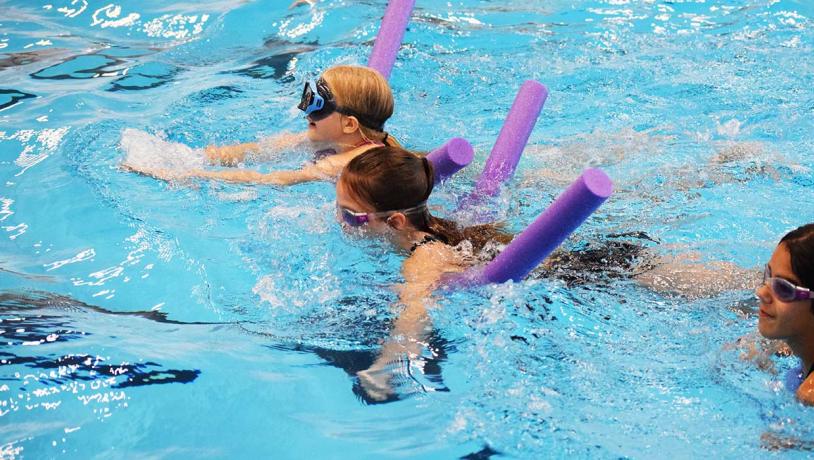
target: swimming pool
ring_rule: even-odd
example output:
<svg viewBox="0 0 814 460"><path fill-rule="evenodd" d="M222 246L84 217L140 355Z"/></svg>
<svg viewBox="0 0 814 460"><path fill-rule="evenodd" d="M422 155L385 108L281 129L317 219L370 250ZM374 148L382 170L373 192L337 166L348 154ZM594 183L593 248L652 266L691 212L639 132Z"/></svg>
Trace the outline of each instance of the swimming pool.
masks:
<svg viewBox="0 0 814 460"><path fill-rule="evenodd" d="M775 375L741 359L735 340L755 330L755 304L750 291L728 291L710 298L692 299L648 291L629 279L601 278L587 285L572 285L556 277L439 295L430 347L397 386L399 399L376 405L361 392L354 373L369 366L389 326L402 257L376 243L347 238L335 223L332 185L310 184L282 189L204 183L172 185L120 171L122 133L129 127L194 147L243 141L285 130L302 129L297 105L301 80L335 63L365 63L385 2L322 1L317 8L286 9L287 2L223 1L121 4L83 0L0 2L0 320L0 455L4 458L134 458L229 457L318 458L760 457L772 454L772 439L795 438L803 441L776 455L805 456L814 432L810 416L782 387L782 374L796 363L774 356ZM513 231L521 230L586 166L600 166L616 181L616 194L578 231L570 246L624 232L646 232L664 253L696 252L705 261L727 260L751 269L765 262L782 233L814 219L814 142L813 6L801 0L655 1L418 1L391 80L398 108L387 127L408 147L426 151L459 134L476 146L475 163L435 193L433 204L443 216L471 187L521 82L533 78L548 85L551 93L512 183L492 205ZM300 165L307 155L296 152L261 166L268 169Z"/></svg>

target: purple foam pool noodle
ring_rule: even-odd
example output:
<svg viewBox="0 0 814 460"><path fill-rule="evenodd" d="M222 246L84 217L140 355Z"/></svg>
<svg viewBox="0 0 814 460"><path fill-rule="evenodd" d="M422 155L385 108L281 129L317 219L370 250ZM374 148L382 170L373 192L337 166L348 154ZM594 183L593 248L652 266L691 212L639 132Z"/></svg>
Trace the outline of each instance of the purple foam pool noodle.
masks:
<svg viewBox="0 0 814 460"><path fill-rule="evenodd" d="M474 194L481 196L485 195L494 196L498 191L501 183L512 177L527 142L548 95L548 89L542 84L533 80L527 80L521 87L514 101L496 141L486 162L484 169L477 182Z"/></svg>
<svg viewBox="0 0 814 460"><path fill-rule="evenodd" d="M471 144L463 138L453 138L441 147L432 151L427 155L427 159L433 164L433 168L435 172L435 185L446 179L467 165L472 161L474 154Z"/></svg>
<svg viewBox="0 0 814 460"><path fill-rule="evenodd" d="M502 283L509 280L520 281L539 264L597 209L611 194L613 189L612 182L604 172L599 169L593 168L587 170L573 183L530 225L521 233L492 261L475 276L480 283ZM470 274L470 279L476 275Z"/></svg>
<svg viewBox="0 0 814 460"><path fill-rule="evenodd" d="M380 29L367 65L378 71L388 80L392 69L412 12L416 0L390 0L381 23Z"/></svg>

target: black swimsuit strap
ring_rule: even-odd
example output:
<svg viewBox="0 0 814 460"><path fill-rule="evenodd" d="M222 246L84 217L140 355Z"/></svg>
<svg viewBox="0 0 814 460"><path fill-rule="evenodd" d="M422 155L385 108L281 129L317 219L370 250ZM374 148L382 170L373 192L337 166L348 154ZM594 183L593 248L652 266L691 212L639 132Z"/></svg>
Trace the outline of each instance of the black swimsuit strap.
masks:
<svg viewBox="0 0 814 460"><path fill-rule="evenodd" d="M414 243L410 249L410 253L412 253L419 247L426 244L433 242L440 241L438 238L432 235L426 235L422 240L415 243ZM814 367L811 369L814 370Z"/></svg>

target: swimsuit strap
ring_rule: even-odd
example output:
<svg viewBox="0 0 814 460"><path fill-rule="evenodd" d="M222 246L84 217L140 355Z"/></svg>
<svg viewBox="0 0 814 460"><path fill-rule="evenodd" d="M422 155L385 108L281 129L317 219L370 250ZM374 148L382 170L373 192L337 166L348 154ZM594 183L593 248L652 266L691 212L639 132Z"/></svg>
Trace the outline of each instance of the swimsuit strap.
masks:
<svg viewBox="0 0 814 460"><path fill-rule="evenodd" d="M803 379L804 380L808 378L813 372L814 374L814 363L812 363L812 365L809 369L807 374L806 375Z"/></svg>
<svg viewBox="0 0 814 460"><path fill-rule="evenodd" d="M410 253L412 253L419 247L429 243L434 242L440 241L438 238L432 235L426 235L423 239L413 244L410 249ZM814 367L811 369L814 370Z"/></svg>
<svg viewBox="0 0 814 460"><path fill-rule="evenodd" d="M331 148L325 148L327 149L322 149L315 152L314 155L314 160L318 161L332 155L334 155L338 152L335 149Z"/></svg>
<svg viewBox="0 0 814 460"><path fill-rule="evenodd" d="M352 150L369 144L380 145L385 145L380 143L369 139L363 139L362 141L352 146Z"/></svg>
<svg viewBox="0 0 814 460"><path fill-rule="evenodd" d="M314 160L317 161L336 154L338 153L336 149L332 148L326 148L314 152ZM355 149L368 144L384 145L371 140L363 139L361 142L356 144L351 147L351 149Z"/></svg>

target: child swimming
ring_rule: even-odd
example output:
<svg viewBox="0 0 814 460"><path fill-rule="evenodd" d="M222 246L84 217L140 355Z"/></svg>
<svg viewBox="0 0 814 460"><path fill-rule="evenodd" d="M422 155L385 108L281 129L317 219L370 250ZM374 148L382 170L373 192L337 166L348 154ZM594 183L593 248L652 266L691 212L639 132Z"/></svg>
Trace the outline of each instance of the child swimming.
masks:
<svg viewBox="0 0 814 460"><path fill-rule="evenodd" d="M450 221L431 215L427 207L427 201L433 189L433 166L427 159L397 147L379 146L368 150L350 161L343 171L336 185L337 216L343 226L356 228L368 235L385 238L409 254L402 267L404 282L398 289L399 299L404 308L394 323L390 337L383 346L378 358L369 369L359 372L360 383L374 400L386 400L392 392L389 383L392 376L389 364L420 355L425 339L431 328L425 303L445 273L461 272L471 264L466 255L454 247L467 240L476 252L492 241L507 243L512 237L491 224L463 228Z"/></svg>
<svg viewBox="0 0 814 460"><path fill-rule="evenodd" d="M814 405L814 306L812 289L814 289L814 222L800 227L788 233L781 239L764 270L763 282L756 292L760 305L758 327L760 334L767 338L784 340L793 353L801 359L801 367L797 377L799 385L796 389L796 397L805 404Z"/></svg>
<svg viewBox="0 0 814 460"><path fill-rule="evenodd" d="M282 185L290 185L309 181L330 180L335 179L349 161L370 148L383 145L397 146L398 142L385 131L384 124L393 114L394 104L392 93L386 79L376 71L367 67L342 65L329 68L315 81L306 82L298 108L305 113L308 124L307 132L300 134L284 134L263 143L248 143L219 147L211 146L205 149L205 154L211 163L232 166L240 164L251 154L257 154L270 146L276 150L293 149L300 145L310 145L316 149L314 161L297 170L279 171L264 173L246 169L177 171L152 168L124 163L123 167L132 171L165 180L175 180L189 178L206 178L234 182Z"/></svg>

